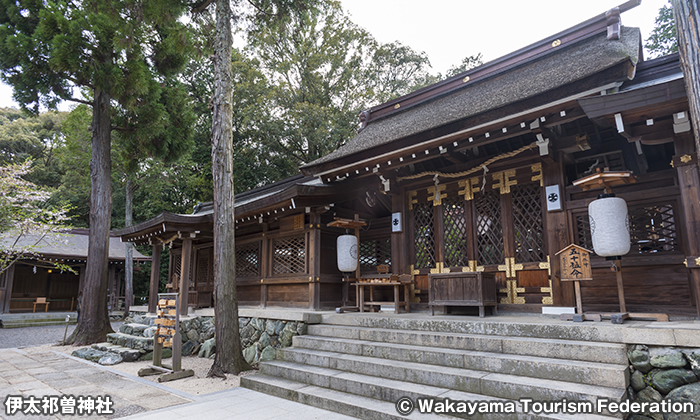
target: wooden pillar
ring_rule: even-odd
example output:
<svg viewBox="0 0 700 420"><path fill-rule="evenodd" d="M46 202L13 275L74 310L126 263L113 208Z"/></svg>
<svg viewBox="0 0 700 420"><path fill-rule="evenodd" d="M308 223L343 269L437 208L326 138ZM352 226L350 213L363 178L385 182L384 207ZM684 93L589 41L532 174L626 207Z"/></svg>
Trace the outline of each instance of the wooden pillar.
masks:
<svg viewBox="0 0 700 420"><path fill-rule="evenodd" d="M180 298L180 316L187 316L188 312L188 298L191 279L190 278L191 257L192 251L192 237L183 237L183 243L181 261L181 273L179 286Z"/></svg>
<svg viewBox="0 0 700 420"><path fill-rule="evenodd" d="M152 258L150 284L149 292L148 313L155 314L157 310L157 306L159 285L159 278L161 254L161 245L157 244L152 246Z"/></svg>
<svg viewBox="0 0 700 420"><path fill-rule="evenodd" d="M677 170L681 196L681 205L683 209L684 219L683 230L685 234L685 247L686 257L694 262L696 258L700 257L700 177L698 170L697 160L693 159L696 155L692 137L687 134L676 137L674 143L676 150L676 155L673 160ZM695 264L689 264L689 277L691 285L691 291L698 315L700 318L700 268ZM690 159L684 158L687 155Z"/></svg>
<svg viewBox="0 0 700 420"><path fill-rule="evenodd" d="M110 291L109 298L109 303L110 311L114 311L117 310L118 294L117 290L116 272L116 268L114 264L109 264L108 272L109 286Z"/></svg>
<svg viewBox="0 0 700 420"><path fill-rule="evenodd" d="M403 274L409 272L407 254L408 247L405 242L407 226L407 220L408 214L405 208L402 194L395 194L391 196L392 200L392 213L401 213L402 217L402 221L401 232L393 232L391 235L391 272L395 274Z"/></svg>
<svg viewBox="0 0 700 420"><path fill-rule="evenodd" d="M309 309L314 310L320 310L320 257L321 245L320 214L316 213L310 213L310 221L311 229L308 235L308 243L307 247L309 255L309 264L308 268L309 282Z"/></svg>
<svg viewBox="0 0 700 420"><path fill-rule="evenodd" d="M15 266L16 264L12 263L6 270L4 274L5 276L5 289L2 296L0 296L0 299L3 299L4 303L0 302L1 309L0 313L9 313L10 311L11 299L13 286Z"/></svg>
<svg viewBox="0 0 700 420"><path fill-rule="evenodd" d="M267 267L269 266L268 259L269 258L268 243L269 242L266 236L269 227L268 223L263 223L262 228L263 228L262 239L260 245L260 272L259 274L261 279L260 300L260 305L263 309L267 307L268 293L268 286L264 282L264 280L267 276Z"/></svg>
<svg viewBox="0 0 700 420"><path fill-rule="evenodd" d="M564 179L563 156L560 155L556 161L547 160L542 162L543 180L543 184L545 187L549 185L560 185L560 190L562 207L561 211L550 212L544 209L546 221L545 225L547 250L550 261L550 276L552 283L552 289L553 305L571 307L575 305L576 296L572 282L561 282L561 271L559 258L556 254L571 243L570 238L566 208L565 184Z"/></svg>

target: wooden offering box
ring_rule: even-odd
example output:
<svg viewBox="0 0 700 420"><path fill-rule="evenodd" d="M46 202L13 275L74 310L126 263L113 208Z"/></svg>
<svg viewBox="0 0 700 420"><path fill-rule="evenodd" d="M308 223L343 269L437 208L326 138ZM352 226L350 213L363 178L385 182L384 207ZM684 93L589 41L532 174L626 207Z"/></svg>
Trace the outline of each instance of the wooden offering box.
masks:
<svg viewBox="0 0 700 420"><path fill-rule="evenodd" d="M429 274L429 299L430 315L434 315L434 306L475 306L479 307L479 316L484 317L484 307L491 306L493 315L497 315L497 303L495 278L493 274L481 272L456 272L454 273L441 273Z"/></svg>

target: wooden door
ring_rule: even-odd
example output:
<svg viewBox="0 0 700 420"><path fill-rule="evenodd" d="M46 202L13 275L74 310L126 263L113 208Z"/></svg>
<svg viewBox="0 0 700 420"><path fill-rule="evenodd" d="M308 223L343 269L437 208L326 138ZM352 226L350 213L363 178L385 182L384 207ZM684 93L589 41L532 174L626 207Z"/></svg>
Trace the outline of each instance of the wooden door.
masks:
<svg viewBox="0 0 700 420"><path fill-rule="evenodd" d="M543 188L541 184L541 166L535 165L487 175L486 182L481 176L408 192L409 223L412 271L417 280L430 273L480 271L494 274L499 290L500 303L533 304L552 304L552 296L545 226Z"/></svg>

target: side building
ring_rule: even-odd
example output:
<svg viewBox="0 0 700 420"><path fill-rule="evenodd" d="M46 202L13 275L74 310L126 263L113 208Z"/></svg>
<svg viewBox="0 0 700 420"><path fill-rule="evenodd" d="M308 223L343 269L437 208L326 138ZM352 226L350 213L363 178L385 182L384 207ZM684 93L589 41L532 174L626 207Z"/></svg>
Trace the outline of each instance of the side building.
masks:
<svg viewBox="0 0 700 420"><path fill-rule="evenodd" d="M41 238L30 236L20 238L19 246L32 246L33 255L27 255L9 266L0 276L0 313L21 312L34 311L37 299L45 298L48 305L41 304L38 308L42 311L59 311L63 312L76 310L78 294L83 283L84 273L88 252L89 233L87 229L74 229L63 234ZM108 292L109 306L111 310L118 310L122 307L125 297L124 267L125 255L125 246L117 236L112 235L110 239ZM135 263L143 263L151 259L135 250L132 257ZM71 267L76 272L62 271L55 267L56 263ZM14 242L16 238L0 238L4 242L10 241Z"/></svg>

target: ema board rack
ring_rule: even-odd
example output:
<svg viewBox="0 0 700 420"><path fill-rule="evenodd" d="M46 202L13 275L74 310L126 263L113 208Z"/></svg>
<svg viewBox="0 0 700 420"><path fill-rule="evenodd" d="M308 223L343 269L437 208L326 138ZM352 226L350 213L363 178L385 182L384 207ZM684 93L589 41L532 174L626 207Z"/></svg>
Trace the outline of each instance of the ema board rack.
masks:
<svg viewBox="0 0 700 420"><path fill-rule="evenodd" d="M181 351L182 343L181 336L179 332L179 293L165 293L159 295L157 314L157 318L154 323L157 327L157 331L154 337L153 360L153 365L138 371L139 376L144 376L162 374L158 379L159 382L163 382L170 381L195 375L192 369L182 369L181 364ZM165 347L172 348L172 366L168 366L162 363L163 349Z"/></svg>
<svg viewBox="0 0 700 420"><path fill-rule="evenodd" d="M157 327L157 331L155 337L156 343L161 344L165 347L172 347L173 343L173 337L178 329L178 316L177 299L159 299L157 313L158 317L154 322Z"/></svg>

